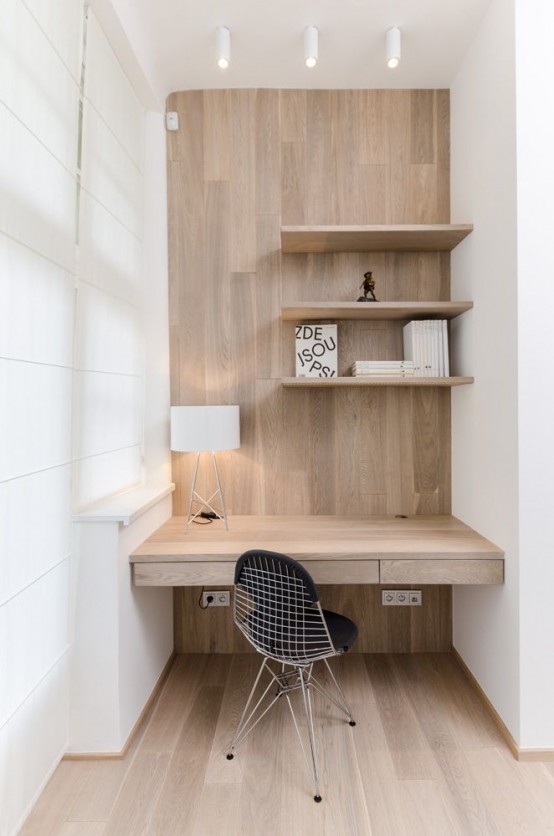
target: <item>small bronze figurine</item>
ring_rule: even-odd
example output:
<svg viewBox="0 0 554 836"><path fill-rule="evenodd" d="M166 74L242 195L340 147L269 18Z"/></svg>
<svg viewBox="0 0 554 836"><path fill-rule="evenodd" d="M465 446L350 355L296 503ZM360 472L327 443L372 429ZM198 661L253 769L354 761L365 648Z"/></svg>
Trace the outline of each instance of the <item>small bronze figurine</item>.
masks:
<svg viewBox="0 0 554 836"><path fill-rule="evenodd" d="M375 281L372 276L372 271L369 271L364 274L364 281L360 286L361 290L363 288L364 295L357 299L358 302L369 302L378 301L376 297L374 292L375 286ZM371 298L368 297L368 293L369 294Z"/></svg>

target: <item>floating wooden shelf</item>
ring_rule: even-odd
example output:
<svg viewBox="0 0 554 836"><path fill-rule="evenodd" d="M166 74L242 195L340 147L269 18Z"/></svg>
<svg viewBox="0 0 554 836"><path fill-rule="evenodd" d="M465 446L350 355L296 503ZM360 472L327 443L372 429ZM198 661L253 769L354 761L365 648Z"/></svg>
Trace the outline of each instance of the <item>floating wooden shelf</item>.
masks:
<svg viewBox="0 0 554 836"><path fill-rule="evenodd" d="M383 386L406 387L450 387L474 383L474 377L435 377L365 376L355 377L320 378L319 377L307 378L286 377L281 379L282 386L292 388L318 388Z"/></svg>
<svg viewBox="0 0 554 836"><path fill-rule="evenodd" d="M311 253L407 251L451 251L474 229L472 224L434 224L432 225L363 225L341 226L282 226L281 231L281 245L283 253Z"/></svg>
<svg viewBox="0 0 554 836"><path fill-rule="evenodd" d="M326 319L365 320L398 320L435 317L445 319L451 319L472 308L473 302L453 302L449 301L433 302L406 302L379 302L367 303L345 302L297 302L283 305L281 309L281 319L286 320L307 320L311 321Z"/></svg>

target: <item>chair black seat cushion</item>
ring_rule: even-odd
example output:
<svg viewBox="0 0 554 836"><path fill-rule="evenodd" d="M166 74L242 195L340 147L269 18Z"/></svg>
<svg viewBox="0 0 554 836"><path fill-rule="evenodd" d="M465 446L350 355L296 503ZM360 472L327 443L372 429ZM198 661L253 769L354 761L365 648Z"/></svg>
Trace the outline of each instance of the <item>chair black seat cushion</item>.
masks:
<svg viewBox="0 0 554 836"><path fill-rule="evenodd" d="M346 652L351 648L358 634L358 629L356 624L347 617L328 610L323 610L323 614L335 649Z"/></svg>

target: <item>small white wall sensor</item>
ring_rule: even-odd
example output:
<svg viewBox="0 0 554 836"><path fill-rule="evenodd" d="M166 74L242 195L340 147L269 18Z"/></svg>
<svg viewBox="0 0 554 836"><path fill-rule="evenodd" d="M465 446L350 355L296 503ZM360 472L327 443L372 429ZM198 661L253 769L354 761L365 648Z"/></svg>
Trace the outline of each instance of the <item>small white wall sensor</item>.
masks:
<svg viewBox="0 0 554 836"><path fill-rule="evenodd" d="M166 129L169 131L177 131L179 128L179 118L177 112L166 112Z"/></svg>

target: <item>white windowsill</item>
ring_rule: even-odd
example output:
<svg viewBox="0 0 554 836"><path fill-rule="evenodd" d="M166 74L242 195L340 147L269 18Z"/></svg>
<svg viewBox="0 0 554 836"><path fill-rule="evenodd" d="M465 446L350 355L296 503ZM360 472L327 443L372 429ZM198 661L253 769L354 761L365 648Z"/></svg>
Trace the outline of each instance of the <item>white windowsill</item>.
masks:
<svg viewBox="0 0 554 836"><path fill-rule="evenodd" d="M127 526L176 489L174 483L143 485L99 501L87 506L73 516L73 522L116 522Z"/></svg>

